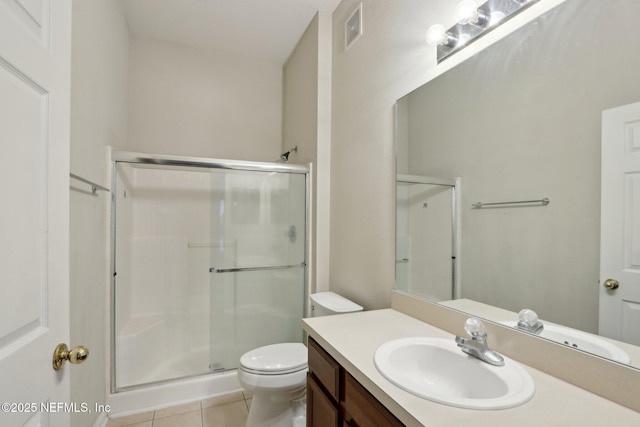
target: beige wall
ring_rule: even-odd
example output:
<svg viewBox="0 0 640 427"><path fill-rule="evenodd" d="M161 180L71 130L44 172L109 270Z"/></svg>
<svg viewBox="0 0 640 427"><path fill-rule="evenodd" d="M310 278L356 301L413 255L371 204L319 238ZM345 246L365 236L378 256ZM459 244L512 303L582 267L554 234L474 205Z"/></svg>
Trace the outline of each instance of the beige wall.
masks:
<svg viewBox="0 0 640 427"><path fill-rule="evenodd" d="M318 98L317 82L318 78L318 16L316 15L307 28L291 55L283 66L283 117L282 126L283 139L282 152L298 145L298 152L290 154L289 161L293 163L307 163L316 162Z"/></svg>
<svg viewBox="0 0 640 427"><path fill-rule="evenodd" d="M128 149L132 151L257 161L276 161L281 153L282 93L282 66L267 62L243 58L232 55L150 40L133 38L131 44L129 83L129 116Z"/></svg>
<svg viewBox="0 0 640 427"><path fill-rule="evenodd" d="M312 292L329 291L329 218L331 112L331 13L327 10L320 10L313 19L283 67L283 119L282 126L283 138L282 153L298 145L298 152L290 155L289 162L296 164L312 164L311 236L310 265L312 270L310 288Z"/></svg>
<svg viewBox="0 0 640 427"><path fill-rule="evenodd" d="M106 164L106 145L124 148L127 130L127 92L129 35L121 3L110 0L84 0L73 2L71 113L71 172L108 187ZM107 266L106 215L109 199L109 193L99 192L94 197L86 185L72 181L70 196L70 241L71 345L87 345L91 355L85 364L71 368L71 402L87 402L91 408L94 402L105 403L108 370L106 350L108 337L107 305ZM92 425L99 413L72 414L72 426L84 427Z"/></svg>
<svg viewBox="0 0 640 427"><path fill-rule="evenodd" d="M436 0L363 0L364 35L345 54L344 47L344 22L360 1L344 0L333 14L333 63L331 179L331 242L330 246L331 288L369 309L388 307L394 282L394 245L395 185L394 120L393 107L396 100L539 14L562 0L544 0L437 67L435 57L435 49L425 43L426 28L435 23L441 23L447 27L454 24L453 13L456 2L444 2Z"/></svg>
<svg viewBox="0 0 640 427"><path fill-rule="evenodd" d="M281 151L284 152L296 146L298 150L290 155L289 163L317 165L318 123L317 124L318 109L318 16L316 14L290 56L283 66L283 114L282 127L283 139ZM316 224L316 200L317 176L312 169L311 193L312 203L311 220L312 224ZM317 227L311 227L311 245L309 249L309 258L308 262L312 270L316 264L316 250L315 245L317 233ZM312 272L310 276L310 288L315 290L315 276Z"/></svg>

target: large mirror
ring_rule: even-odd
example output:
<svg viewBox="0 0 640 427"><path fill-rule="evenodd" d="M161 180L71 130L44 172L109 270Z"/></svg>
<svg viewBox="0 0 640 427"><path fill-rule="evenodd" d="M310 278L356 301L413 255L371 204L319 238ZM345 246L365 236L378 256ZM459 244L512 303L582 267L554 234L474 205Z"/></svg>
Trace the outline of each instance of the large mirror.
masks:
<svg viewBox="0 0 640 427"><path fill-rule="evenodd" d="M600 263L601 243L601 175L613 173L601 165L601 146L607 143L603 137L603 113L621 129L628 153L640 155L640 116L618 123L640 98L640 0L567 0L498 42L397 101L397 176L420 176L459 180L457 271L459 287L451 301L439 297L441 303L495 320L515 323L514 317L523 308L533 309L545 323L560 325L560 332L579 331L601 335L631 357L611 359L640 367L640 298L634 299L630 289L640 290L640 232L640 180L628 172L623 192L626 197L621 210L607 201L602 219L627 226L621 245L611 244L603 234L602 244L624 254L625 280L616 291L603 288ZM399 243L396 258L418 263ZM513 202L533 201L529 203L473 207L474 203ZM588 345L576 338L569 345L589 351ZM407 266L402 262L400 277L405 288ZM420 225L414 225L407 238L418 236ZM618 333L602 332L617 322ZM429 298L429 291L414 293ZM535 202L547 198L549 203Z"/></svg>

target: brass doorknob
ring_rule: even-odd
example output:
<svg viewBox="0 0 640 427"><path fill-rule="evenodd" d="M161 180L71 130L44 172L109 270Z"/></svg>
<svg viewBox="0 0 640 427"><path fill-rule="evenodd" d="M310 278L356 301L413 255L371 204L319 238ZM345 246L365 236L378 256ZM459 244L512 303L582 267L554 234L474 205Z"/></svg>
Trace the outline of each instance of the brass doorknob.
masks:
<svg viewBox="0 0 640 427"><path fill-rule="evenodd" d="M603 284L603 286L609 290L613 290L618 288L619 287L619 283L617 280L613 279L606 279Z"/></svg>
<svg viewBox="0 0 640 427"><path fill-rule="evenodd" d="M56 348L53 355L53 366L54 370L60 370L64 365L68 361L73 364L78 364L83 363L87 359L89 355L89 351L87 347L83 346L77 346L70 350L69 350L67 345L61 342Z"/></svg>

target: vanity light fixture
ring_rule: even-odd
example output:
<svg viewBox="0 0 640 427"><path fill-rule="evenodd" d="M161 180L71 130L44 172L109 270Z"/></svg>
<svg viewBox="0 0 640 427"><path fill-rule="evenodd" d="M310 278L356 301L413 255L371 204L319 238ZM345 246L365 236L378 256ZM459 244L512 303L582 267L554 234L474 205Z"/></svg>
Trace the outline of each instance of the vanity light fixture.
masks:
<svg viewBox="0 0 640 427"><path fill-rule="evenodd" d="M478 6L476 0L462 0L455 9L455 18L458 23L447 30L440 24L432 25L427 31L427 42L433 46L437 46L437 59L438 63L455 53L525 9L539 1L540 0L488 0Z"/></svg>

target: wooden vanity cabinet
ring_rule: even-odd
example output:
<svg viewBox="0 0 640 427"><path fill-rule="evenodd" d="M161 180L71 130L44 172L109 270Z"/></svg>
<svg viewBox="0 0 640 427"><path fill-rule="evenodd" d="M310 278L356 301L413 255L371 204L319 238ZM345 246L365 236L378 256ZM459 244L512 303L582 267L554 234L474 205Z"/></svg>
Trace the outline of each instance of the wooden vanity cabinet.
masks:
<svg viewBox="0 0 640 427"><path fill-rule="evenodd" d="M337 362L313 339L309 337L308 348L309 373L307 379L307 427L399 427L404 425L389 411Z"/></svg>
<svg viewBox="0 0 640 427"><path fill-rule="evenodd" d="M308 339L308 360L309 370L307 376L307 427L340 427L341 420L339 411L340 393L340 375L341 367L330 355L323 350L317 342L310 338Z"/></svg>

